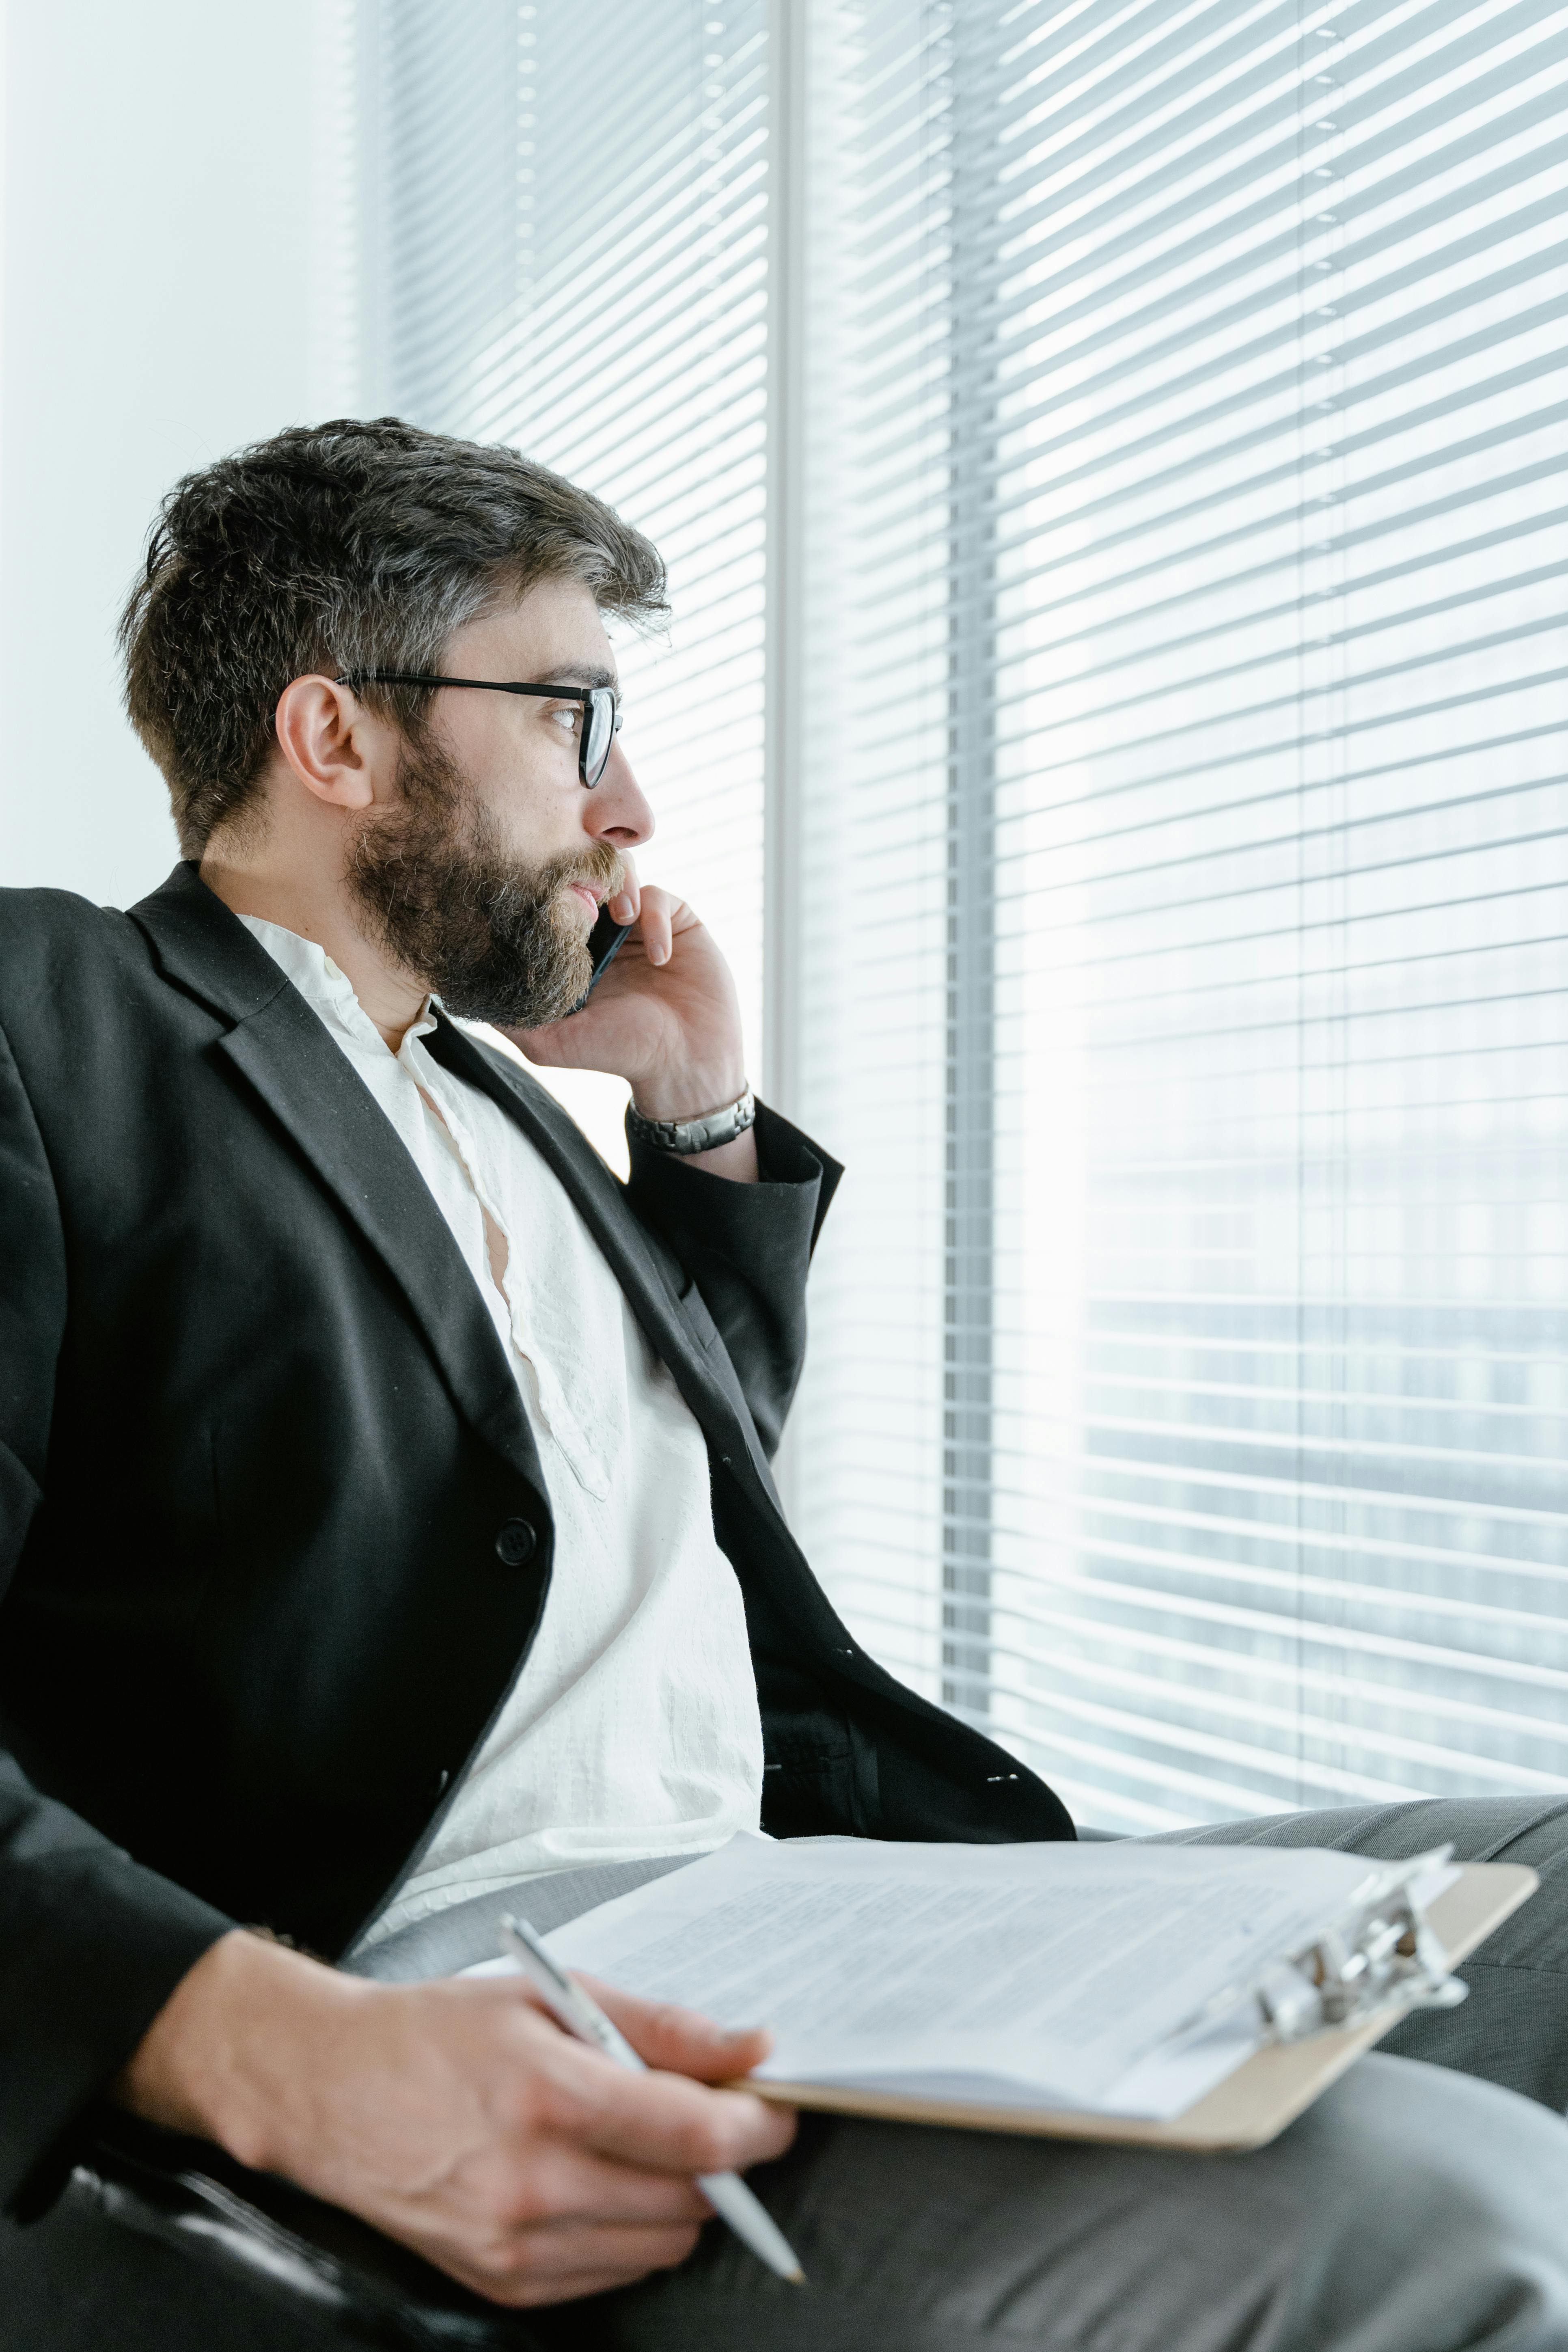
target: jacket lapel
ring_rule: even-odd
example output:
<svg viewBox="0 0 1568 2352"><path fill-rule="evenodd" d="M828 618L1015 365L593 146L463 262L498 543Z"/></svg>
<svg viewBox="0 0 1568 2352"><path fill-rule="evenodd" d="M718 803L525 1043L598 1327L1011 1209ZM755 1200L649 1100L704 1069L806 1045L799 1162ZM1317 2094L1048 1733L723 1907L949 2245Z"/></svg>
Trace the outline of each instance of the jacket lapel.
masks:
<svg viewBox="0 0 1568 2352"><path fill-rule="evenodd" d="M739 1434L771 1496L773 1485L738 1381L723 1350L709 1352L695 1336L618 1181L564 1109L541 1083L495 1051L482 1047L443 1014L425 1045L454 1076L482 1089L522 1130L563 1185L616 1276L648 1342L665 1363L688 1405L710 1438L731 1445Z"/></svg>
<svg viewBox="0 0 1568 2352"><path fill-rule="evenodd" d="M165 974L233 1020L217 1046L288 1132L358 1232L382 1261L409 1305L458 1408L474 1427L542 1494L542 1472L518 1388L471 1276L423 1178L392 1127L314 1013L260 946L189 866L178 867L167 885L130 912L152 940Z"/></svg>

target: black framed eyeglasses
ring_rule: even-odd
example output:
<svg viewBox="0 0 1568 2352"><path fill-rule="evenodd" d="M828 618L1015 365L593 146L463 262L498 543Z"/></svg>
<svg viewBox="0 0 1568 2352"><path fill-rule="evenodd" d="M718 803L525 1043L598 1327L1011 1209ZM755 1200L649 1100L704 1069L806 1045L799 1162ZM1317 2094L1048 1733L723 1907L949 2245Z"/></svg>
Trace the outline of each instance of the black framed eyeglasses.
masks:
<svg viewBox="0 0 1568 2352"><path fill-rule="evenodd" d="M531 698L578 701L584 708L584 717L579 731L579 773L584 785L593 787L601 778L622 720L618 694L608 685L584 688L549 684L492 681L434 675L370 671L345 674L334 681L353 687L364 683L436 688L478 688Z"/></svg>

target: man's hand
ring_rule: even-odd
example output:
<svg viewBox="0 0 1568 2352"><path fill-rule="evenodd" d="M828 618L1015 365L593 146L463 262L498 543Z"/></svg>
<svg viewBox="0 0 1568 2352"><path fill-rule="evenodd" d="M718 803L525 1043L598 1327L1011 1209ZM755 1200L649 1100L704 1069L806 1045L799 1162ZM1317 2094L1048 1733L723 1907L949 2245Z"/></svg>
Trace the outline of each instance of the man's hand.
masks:
<svg viewBox="0 0 1568 2352"><path fill-rule="evenodd" d="M384 1987L351 1978L239 1930L219 1940L181 1983L139 2047L118 2086L121 2102L155 2122L215 2139L242 2163L279 2174L374 2223L479 2293L508 2305L555 2303L606 2290L684 2260L710 2210L694 2185L697 2173L742 2168L780 2155L794 2137L794 2116L743 2093L704 2087L745 2073L767 2053L764 2033L729 2034L688 2011L653 2006L595 1984L595 1995L656 2072L634 2075L563 2032L531 2000L521 1981L500 1979Z"/></svg>
<svg viewBox="0 0 1568 2352"><path fill-rule="evenodd" d="M622 894L608 902L613 917L634 927L584 1011L542 1028L503 1032L531 1061L542 1066L586 1068L612 1073L630 1081L636 1109L650 1119L677 1120L699 1117L736 1101L747 1084L739 1003L732 976L714 940L688 904L659 887L641 885L627 856ZM748 1132L710 1152L693 1156L689 1164L743 1181L756 1181L755 1139Z"/></svg>

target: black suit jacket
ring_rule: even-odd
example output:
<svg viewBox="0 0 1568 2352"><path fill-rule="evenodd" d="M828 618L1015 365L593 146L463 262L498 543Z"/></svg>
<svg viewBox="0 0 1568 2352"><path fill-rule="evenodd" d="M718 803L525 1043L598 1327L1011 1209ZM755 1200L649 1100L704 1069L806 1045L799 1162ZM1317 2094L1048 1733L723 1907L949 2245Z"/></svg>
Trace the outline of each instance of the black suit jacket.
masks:
<svg viewBox="0 0 1568 2352"><path fill-rule="evenodd" d="M129 2053L183 1973L236 1921L262 1924L335 1958L416 1857L527 1656L554 1568L548 1494L516 1382L471 1278L416 1167L316 1015L191 866L126 915L57 892L0 893L0 2197L14 2201ZM708 1440L716 1531L743 1591L765 1733L764 1825L776 1832L996 1840L1073 1834L1058 1801L1011 1757L900 1685L850 1641L787 1530L768 1467L802 1360L805 1266L839 1170L780 1118L758 1117L764 1183L744 1188L639 1150L623 1187L542 1087L444 1020L428 1047L517 1120L575 1202Z"/></svg>

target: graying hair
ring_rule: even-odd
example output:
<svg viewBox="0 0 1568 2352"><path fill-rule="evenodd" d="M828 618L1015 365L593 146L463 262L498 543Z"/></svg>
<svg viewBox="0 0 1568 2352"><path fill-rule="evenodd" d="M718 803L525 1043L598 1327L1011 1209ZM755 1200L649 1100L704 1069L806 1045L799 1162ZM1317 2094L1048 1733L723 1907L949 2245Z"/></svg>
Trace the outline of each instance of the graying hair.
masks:
<svg viewBox="0 0 1568 2352"><path fill-rule="evenodd" d="M199 857L213 832L246 813L271 751L277 699L292 678L318 671L336 676L369 668L438 670L449 636L466 623L547 577L581 580L605 612L649 622L666 614L664 565L651 543L599 499L504 446L483 446L384 418L291 428L183 478L163 500L120 625L128 715L168 784L183 856ZM414 743L422 738L428 689L365 687L365 698L392 717Z"/></svg>

